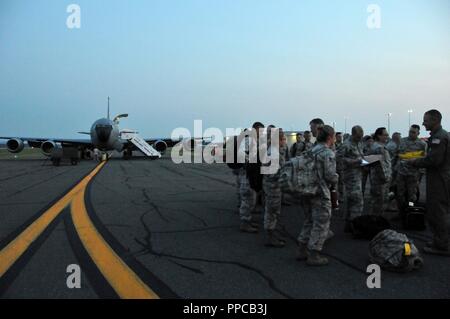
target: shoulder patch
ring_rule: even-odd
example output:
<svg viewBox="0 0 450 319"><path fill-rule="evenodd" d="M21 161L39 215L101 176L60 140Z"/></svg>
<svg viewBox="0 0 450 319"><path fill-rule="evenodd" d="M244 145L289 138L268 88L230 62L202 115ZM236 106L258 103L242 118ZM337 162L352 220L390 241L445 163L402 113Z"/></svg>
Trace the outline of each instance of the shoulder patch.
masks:
<svg viewBox="0 0 450 319"><path fill-rule="evenodd" d="M432 142L430 143L435 144L440 144L441 140L437 138L432 139Z"/></svg>

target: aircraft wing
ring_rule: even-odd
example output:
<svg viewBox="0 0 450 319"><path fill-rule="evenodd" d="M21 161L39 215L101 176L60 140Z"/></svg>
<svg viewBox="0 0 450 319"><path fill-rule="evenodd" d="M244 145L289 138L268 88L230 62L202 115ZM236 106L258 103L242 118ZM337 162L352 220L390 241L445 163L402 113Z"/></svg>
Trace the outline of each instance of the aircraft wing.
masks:
<svg viewBox="0 0 450 319"><path fill-rule="evenodd" d="M159 141L162 141L166 143L167 145L167 147L172 147L181 141L180 139L176 140L172 140L171 138L152 138L150 139L144 139L147 143L151 145Z"/></svg>
<svg viewBox="0 0 450 319"><path fill-rule="evenodd" d="M57 138L27 137L9 136L11 137L0 137L0 139L19 139L23 141L27 141L30 146L35 146L39 145L43 142L47 141L51 141L65 145L82 146L93 147L92 143L90 139L61 139Z"/></svg>

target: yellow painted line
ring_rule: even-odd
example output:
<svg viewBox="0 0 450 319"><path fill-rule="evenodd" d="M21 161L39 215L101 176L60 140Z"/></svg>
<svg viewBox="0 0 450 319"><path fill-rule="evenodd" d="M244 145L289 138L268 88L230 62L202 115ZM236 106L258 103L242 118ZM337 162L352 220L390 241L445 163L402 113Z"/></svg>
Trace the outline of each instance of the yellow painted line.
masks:
<svg viewBox="0 0 450 319"><path fill-rule="evenodd" d="M102 162L87 176L49 209L42 214L38 219L29 226L3 249L0 252L0 277L2 277L8 270L19 258L49 225L71 201L75 195L81 191L84 193L84 189L89 182L98 172L106 162Z"/></svg>
<svg viewBox="0 0 450 319"><path fill-rule="evenodd" d="M71 205L71 213L73 222L77 232L85 248L97 267L119 296L121 299L159 299L158 295L149 288L128 266L113 250L99 233L89 217L85 206L84 197L85 190L84 188L74 196Z"/></svg>

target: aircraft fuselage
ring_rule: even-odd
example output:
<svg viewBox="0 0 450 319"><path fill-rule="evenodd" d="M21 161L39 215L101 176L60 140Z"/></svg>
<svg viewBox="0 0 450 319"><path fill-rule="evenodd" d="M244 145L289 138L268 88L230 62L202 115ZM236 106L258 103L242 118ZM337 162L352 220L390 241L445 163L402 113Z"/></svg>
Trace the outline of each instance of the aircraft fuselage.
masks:
<svg viewBox="0 0 450 319"><path fill-rule="evenodd" d="M115 150L119 151L119 152L123 150L123 143L121 142L120 133L119 129L118 124L111 120L106 118L102 118L94 122L91 128L90 133L91 140L94 147L100 150L105 151Z"/></svg>

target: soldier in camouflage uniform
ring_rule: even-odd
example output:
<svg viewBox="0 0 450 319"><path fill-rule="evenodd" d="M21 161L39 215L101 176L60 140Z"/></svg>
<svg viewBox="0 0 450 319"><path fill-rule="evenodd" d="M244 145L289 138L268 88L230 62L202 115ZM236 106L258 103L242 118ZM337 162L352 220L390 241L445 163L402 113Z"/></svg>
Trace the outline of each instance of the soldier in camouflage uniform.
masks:
<svg viewBox="0 0 450 319"><path fill-rule="evenodd" d="M368 155L372 146L374 141L373 140L372 136L368 135L364 137L363 146L363 153L364 155ZM365 193L366 186L367 182L368 177L369 178L370 173L370 169L368 166L364 166L362 170L362 188L363 196Z"/></svg>
<svg viewBox="0 0 450 319"><path fill-rule="evenodd" d="M337 158L338 166L342 167L343 176L342 177L345 185L346 195L346 211L344 216L346 221L344 232L351 232L350 223L354 218L362 215L363 211L362 178L362 169L361 164L363 157L363 150L362 139L364 135L363 129L359 126L352 127L352 136L344 142L337 152Z"/></svg>
<svg viewBox="0 0 450 319"><path fill-rule="evenodd" d="M397 132L395 132L394 134L393 132L392 139L386 144L386 148L389 152L391 159L393 167L395 167L396 163L397 162L393 161L397 159L398 150L401 140L401 133Z"/></svg>
<svg viewBox="0 0 450 319"><path fill-rule="evenodd" d="M304 150L303 136L301 133L297 133L296 137L296 141L292 146L290 150L290 157L292 158L300 155Z"/></svg>
<svg viewBox="0 0 450 319"><path fill-rule="evenodd" d="M428 142L427 154L424 158L408 161L408 165L418 168L426 168L426 176L427 212L426 217L434 239L424 247L424 252L437 255L450 256L449 240L449 236L447 224L447 218L450 213L450 136L448 132L442 128L441 122L442 118L442 114L436 110L431 110L425 113L423 124L427 130L431 132Z"/></svg>
<svg viewBox="0 0 450 319"><path fill-rule="evenodd" d="M341 145L342 147L343 141L343 137L342 132L337 132L336 135L335 150L338 150Z"/></svg>
<svg viewBox="0 0 450 319"><path fill-rule="evenodd" d="M368 155L381 155L382 158L380 162L373 164L370 169L370 182L371 187L370 191L371 199L371 214L380 216L383 214L385 201L391 177L391 160L389 152L385 146L389 136L386 128L383 127L376 130L374 138L375 141L370 150Z"/></svg>
<svg viewBox="0 0 450 319"><path fill-rule="evenodd" d="M399 146L401 141L401 133L397 132L393 133L392 138L386 145L386 149L388 150L391 160L391 167L392 169L390 183L387 191L388 195L387 199L390 201L390 200L394 198L397 191L396 190L397 169L398 155Z"/></svg>
<svg viewBox="0 0 450 319"><path fill-rule="evenodd" d="M237 168L232 170L233 175L235 176L236 192L238 200L238 207L240 207L241 200L240 193L240 180L241 180L240 176L240 172L243 171L243 168Z"/></svg>
<svg viewBox="0 0 450 319"><path fill-rule="evenodd" d="M253 222L252 217L252 213L255 208L256 204L256 192L251 188L246 169L242 169L239 176L240 182L240 193L241 203L239 211L241 222L240 227L240 231L248 233L257 233L258 229L257 224ZM249 151L258 149L253 147L259 143L250 137L244 141L246 141L244 149L246 161L246 166L249 161ZM252 129L255 133L256 140L259 138L259 132L264 126L261 124L263 123L255 122ZM242 151L242 148L239 149Z"/></svg>
<svg viewBox="0 0 450 319"><path fill-rule="evenodd" d="M397 162L397 176L396 180L397 192L397 204L403 221L404 217L404 214L409 202L416 203L418 199L417 194L421 173L419 169L404 164L405 162L401 160ZM408 137L401 140L399 147L398 153L400 157L411 152L420 152L424 157L426 152L426 143L418 138L420 131L420 126L414 124L410 129Z"/></svg>
<svg viewBox="0 0 450 319"><path fill-rule="evenodd" d="M316 157L316 165L320 179L320 194L312 197L303 197L301 205L305 216L304 224L298 239L299 246L297 260L306 260L308 265L315 266L319 266L328 264L328 259L320 254L329 233L331 214L331 197L330 188L336 186L338 181L338 175L336 172L336 161L334 152L331 149L334 143L334 129L326 124L319 130L317 138L317 143L312 150Z"/></svg>
<svg viewBox="0 0 450 319"><path fill-rule="evenodd" d="M305 131L304 134L304 139L305 139L303 143L304 145L303 151L307 151L311 149L314 145L311 141L311 132L307 131Z"/></svg>
<svg viewBox="0 0 450 319"><path fill-rule="evenodd" d="M345 190L344 181L344 174L343 169L344 169L341 163L337 162L337 172L339 176L338 189L339 199L339 203L344 202L344 188ZM336 135L336 141L334 147L335 152L337 153L342 146L343 144L343 137L342 132L337 132Z"/></svg>
<svg viewBox="0 0 450 319"><path fill-rule="evenodd" d="M279 168L274 174L265 174L263 177L263 189L265 201L264 214L265 245L271 247L284 247L286 243L284 240L275 235L275 231L281 211L282 194L279 183L279 174L280 170ZM272 156L276 156L276 152L278 152L278 159L280 168L286 163L285 153L287 149L286 140L283 132L280 128L278 131L279 139L279 143L271 143L268 137L267 155ZM269 166L270 162L265 165ZM269 137L270 131L269 130L268 135Z"/></svg>

